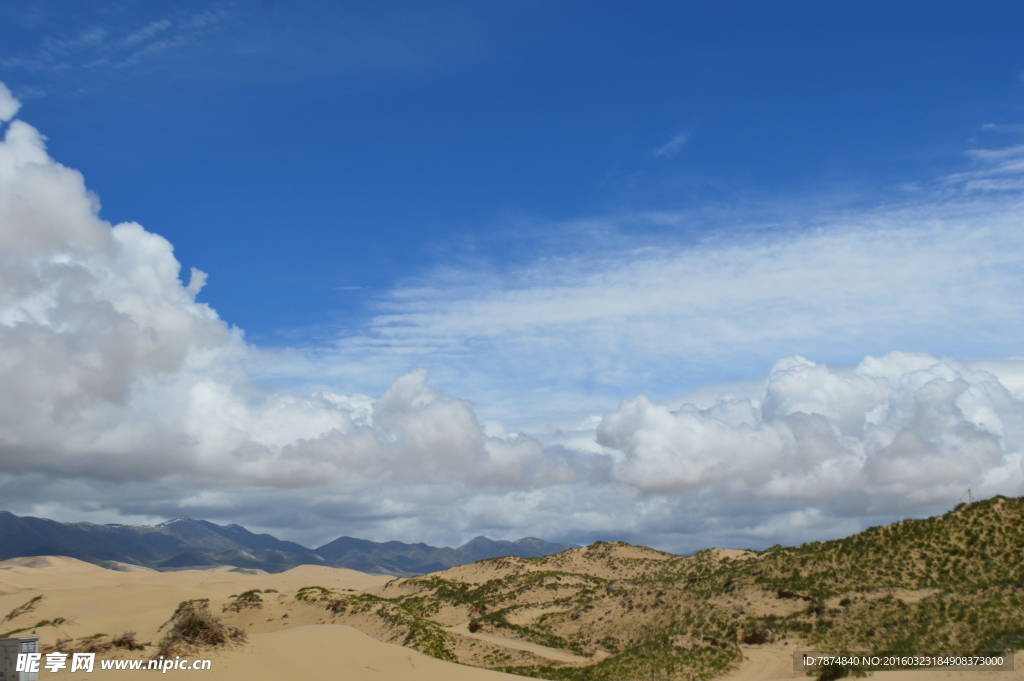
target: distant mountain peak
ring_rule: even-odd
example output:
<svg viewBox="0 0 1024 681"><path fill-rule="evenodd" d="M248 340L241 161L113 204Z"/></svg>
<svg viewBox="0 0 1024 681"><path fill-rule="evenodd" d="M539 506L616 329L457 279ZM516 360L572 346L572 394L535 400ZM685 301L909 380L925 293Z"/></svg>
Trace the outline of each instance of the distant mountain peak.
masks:
<svg viewBox="0 0 1024 681"><path fill-rule="evenodd" d="M256 534L237 524L222 526L212 522L184 517L173 518L154 526L75 522L63 523L51 520L19 516L0 510L0 560L31 555L63 555L102 564L106 561L116 561L163 569L220 564L278 572L303 564L336 566L372 573L408 576L434 572L488 558L515 556L527 558L549 555L576 547L571 544L557 544L530 537L515 541L492 540L481 534L459 548L435 547L422 543L410 544L394 541L380 543L343 536L314 550L289 541L280 540L268 534Z"/></svg>
<svg viewBox="0 0 1024 681"><path fill-rule="evenodd" d="M479 535L470 540L461 546L462 547L479 544L497 543L498 540L492 540L484 535Z"/></svg>

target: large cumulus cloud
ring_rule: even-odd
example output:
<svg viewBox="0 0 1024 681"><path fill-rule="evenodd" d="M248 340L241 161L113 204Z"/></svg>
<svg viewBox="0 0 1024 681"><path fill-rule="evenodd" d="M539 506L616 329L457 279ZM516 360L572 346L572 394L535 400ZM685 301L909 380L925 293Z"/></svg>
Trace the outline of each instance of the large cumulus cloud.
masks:
<svg viewBox="0 0 1024 681"><path fill-rule="evenodd" d="M24 121L10 122L0 149L0 385L0 461L6 474L39 473L54 477L146 482L174 475L194 486L261 485L288 487L310 485L352 489L385 481L470 479L479 484L540 483L540 445L528 438L486 436L469 403L428 387L424 370L401 377L379 400L324 392L308 395L273 393L249 379L244 362L258 354L208 306L195 300L207 277L194 269L185 285L170 242L134 223L111 225L98 217L98 199L87 190L82 175L49 158L42 135ZM9 119L18 109L6 90L0 93L0 113Z"/></svg>
<svg viewBox="0 0 1024 681"><path fill-rule="evenodd" d="M15 116L20 104L0 85L0 118L6 123L0 156L0 498L7 510L67 519L151 521L182 514L240 523L313 544L347 533L371 538L457 542L482 532L508 539L530 534L570 540L626 539L684 551L715 543L747 546L855 531L866 517L935 511L953 502L968 485L978 493L1024 494L1021 468L1024 374L1021 361L959 362L906 352L865 359L858 367L835 367L796 357L779 361L767 376L669 405L638 395L606 414L588 404L575 426L564 424L533 435L506 434L501 423L482 424L472 402L430 386L425 369L406 372L375 398L341 387L280 392L252 379L246 368L293 362L254 347L198 298L207 274L193 269L184 281L170 242L134 223L108 224L79 172L50 159L41 133ZM658 270L640 257L634 267L645 274L636 296L609 297L590 275L518 296L520 307L470 308L470 314L430 311L439 338L476 336L463 322L495 325L486 334L506 339L517 323L540 331L516 342L533 354L553 337L579 355L594 354L562 332L580 285L588 292L574 314L599 320L577 335L615 340L615 324L627 324L637 334L669 342L660 320L687 296L686 315L723 322L719 341L738 332L717 311L764 300L743 292L772 277L739 280L708 312L697 303L696 278L727 282L727 269L690 268L691 258ZM634 297L686 288L648 309L631 304ZM1000 292L1017 286L1010 255L1001 259ZM319 371L338 354L313 352L305 365ZM547 293L571 293L545 302L539 316L532 301ZM573 371L569 363L544 360L546 370ZM515 353L518 375L537 369ZM968 269L977 271L983 249L975 249ZM799 272L789 273L788 288L801 289ZM695 352L695 331L679 352ZM518 390L513 380L492 394ZM760 259L758 246L742 262Z"/></svg>
<svg viewBox="0 0 1024 681"><path fill-rule="evenodd" d="M728 496L796 500L818 504L844 498L861 506L864 513L915 507L959 496L971 484L976 493L1023 492L1024 401L1013 393L991 372L926 355L893 352L881 358L868 357L855 368L833 368L798 356L777 362L758 390L747 396L728 394L702 408L690 403L674 409L640 397L622 402L618 409L605 415L597 431L598 442L625 455L614 471L618 480L650 493L684 493L699 488L713 488Z"/></svg>

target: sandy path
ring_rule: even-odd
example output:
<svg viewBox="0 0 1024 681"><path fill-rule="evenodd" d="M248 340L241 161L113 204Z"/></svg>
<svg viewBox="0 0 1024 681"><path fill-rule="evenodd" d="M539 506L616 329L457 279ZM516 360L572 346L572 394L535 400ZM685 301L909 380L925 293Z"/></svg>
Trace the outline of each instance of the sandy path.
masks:
<svg viewBox="0 0 1024 681"><path fill-rule="evenodd" d="M561 662L583 664L591 662L591 658L578 656L568 651L543 646L523 641L495 636L479 632L471 633L468 628L468 624L464 624L446 628L463 636L477 639L494 644L535 654L545 658Z"/></svg>

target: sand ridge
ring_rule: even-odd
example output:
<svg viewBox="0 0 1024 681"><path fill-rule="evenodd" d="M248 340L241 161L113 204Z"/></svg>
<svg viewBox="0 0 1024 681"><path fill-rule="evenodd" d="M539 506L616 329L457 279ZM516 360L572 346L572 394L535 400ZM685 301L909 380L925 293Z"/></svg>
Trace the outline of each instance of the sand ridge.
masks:
<svg viewBox="0 0 1024 681"><path fill-rule="evenodd" d="M0 570L15 572L22 572L26 570L67 573L94 572L100 572L105 569L96 565L65 556L33 556L27 557L12 558L0 562Z"/></svg>
<svg viewBox="0 0 1024 681"><path fill-rule="evenodd" d="M204 571L154 572L120 572L63 557L38 557L0 562L0 617L32 602L33 607L0 625L0 633L48 621L60 623L35 629L45 646L61 638L79 639L101 633L112 637L133 630L140 642L156 643L163 634L159 629L182 600L209 598L211 610L230 625L246 629L248 643L199 655L213 660L214 670L202 673L205 678L230 680L295 678L314 679L369 679L485 681L520 678L436 659L410 649L402 629L391 626L373 608L332 611L326 602L307 602L295 597L301 587L323 587L325 593L371 599L374 593L414 591L418 586L406 580L318 566L302 566L273 576ZM420 620L449 633L456 658L466 663L488 667L555 664L576 666L601 660L609 654L599 648L592 658L507 636L513 633L489 625L470 635L466 624L477 614L462 606L418 613ZM792 653L801 646L793 637L767 644L741 646L743 657L723 679L743 681L802 678L792 667ZM873 677L885 681L919 681L948 678L963 681L1024 681L1024 664L1014 672L943 672L921 671L877 672ZM802 600L774 598L769 591L739 583L731 592L722 595L738 607L759 616L757 610L802 607ZM456 569L482 586L530 568L523 559L502 559ZM580 622L605 618L615 626L622 627L622 612L577 607ZM655 608L662 593L636 591L619 607ZM523 608L512 613L512 623L520 616L527 620L557 608L529 605L531 591L523 591ZM97 671L90 674L60 672L55 677L89 679L124 675L124 671ZM258 590L259 605L231 610L241 593ZM139 654L115 650L98 657L150 657L156 649L152 646ZM628 562L632 558L612 547L605 557ZM562 584L544 582L535 588L560 594ZM586 559L586 555L563 558L558 564L569 566ZM562 575L563 584L583 577ZM914 593L892 593L897 597L912 598ZM170 670L171 677L193 672ZM713 553L698 560L718 558Z"/></svg>
<svg viewBox="0 0 1024 681"><path fill-rule="evenodd" d="M66 638L75 640L101 633L110 636L133 630L140 642L156 643L163 634L159 629L181 601L207 597L216 615L238 594L258 588L267 607L222 614L247 629L249 641L241 646L201 653L199 657L212 659L213 670L202 672L202 678L257 681L288 678L323 679L394 679L401 681L493 681L516 678L502 673L441 661L405 647L382 642L351 627L326 622L330 615L315 607L295 608L294 593L304 586L317 585L344 593L355 594L381 586L393 577L318 566L302 566L275 575L256 575L219 571L131 572L110 570L67 557L32 557L0 561L0 618L42 595L30 610L0 624L0 634L46 621L64 620L57 626L41 626L34 631L44 646ZM44 677L90 679L123 678L133 673L115 670L102 671L97 667L92 673L44 672ZM122 658L147 658L156 652L152 646L141 653L115 650L97 655L97 659ZM195 671L169 670L168 677L195 675ZM271 603L279 608L274 622L267 622Z"/></svg>
<svg viewBox="0 0 1024 681"><path fill-rule="evenodd" d="M719 561L727 559L732 560L740 560L755 559L759 557L759 554L748 550L734 549L728 549L712 548L710 552L712 559Z"/></svg>

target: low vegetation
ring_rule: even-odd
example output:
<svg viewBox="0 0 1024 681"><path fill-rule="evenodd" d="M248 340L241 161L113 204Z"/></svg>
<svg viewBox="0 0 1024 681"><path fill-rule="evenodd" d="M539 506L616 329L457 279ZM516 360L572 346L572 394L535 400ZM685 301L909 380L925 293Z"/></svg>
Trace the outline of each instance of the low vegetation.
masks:
<svg viewBox="0 0 1024 681"><path fill-rule="evenodd" d="M262 609L263 605L262 599L259 594L262 593L259 589L252 589L237 595L230 596L231 601L223 606L222 612L226 612L231 611L236 612L240 612L245 609Z"/></svg>
<svg viewBox="0 0 1024 681"><path fill-rule="evenodd" d="M44 598L43 594L35 596L25 603L12 609L0 623L10 621L24 614L26 614L35 610Z"/></svg>
<svg viewBox="0 0 1024 681"><path fill-rule="evenodd" d="M66 622L65 618L57 617L46 620L40 620L32 625L14 629L0 634L0 638L5 638L27 633L35 635L39 629L44 628L51 627L55 628L59 627Z"/></svg>
<svg viewBox="0 0 1024 681"><path fill-rule="evenodd" d="M155 656L166 657L188 653L196 649L221 647L231 644L243 643L247 638L243 629L227 626L209 610L209 599L197 599L182 602L168 621L161 626L160 631L169 626L168 632L160 642Z"/></svg>
<svg viewBox="0 0 1024 681"><path fill-rule="evenodd" d="M53 646L44 646L43 651L48 652L52 650L67 653L108 653L114 650L137 651L144 650L145 645L137 641L135 632L125 632L117 636L111 636L103 633L99 633L77 639L66 638L57 640Z"/></svg>
<svg viewBox="0 0 1024 681"><path fill-rule="evenodd" d="M380 625L380 630L386 640L400 643L436 658L451 661L458 661L452 647L452 636L436 623L425 618L407 605L369 594L345 594L317 586L308 586L299 590L295 596L298 601L316 604L338 617L352 618L366 616Z"/></svg>
<svg viewBox="0 0 1024 681"><path fill-rule="evenodd" d="M393 581L373 594L345 595L320 587L305 587L295 598L331 612L332 621L347 621L384 640L396 641L438 657L536 678L575 680L628 679L711 679L742 660L741 645L775 645L827 651L990 653L1024 648L1024 499L996 498L958 506L943 517L904 521L839 540L750 552L703 551L685 558L620 543L601 543L542 558L501 557L420 577ZM551 659L466 642L481 634L552 649ZM856 669L827 671L856 675Z"/></svg>

